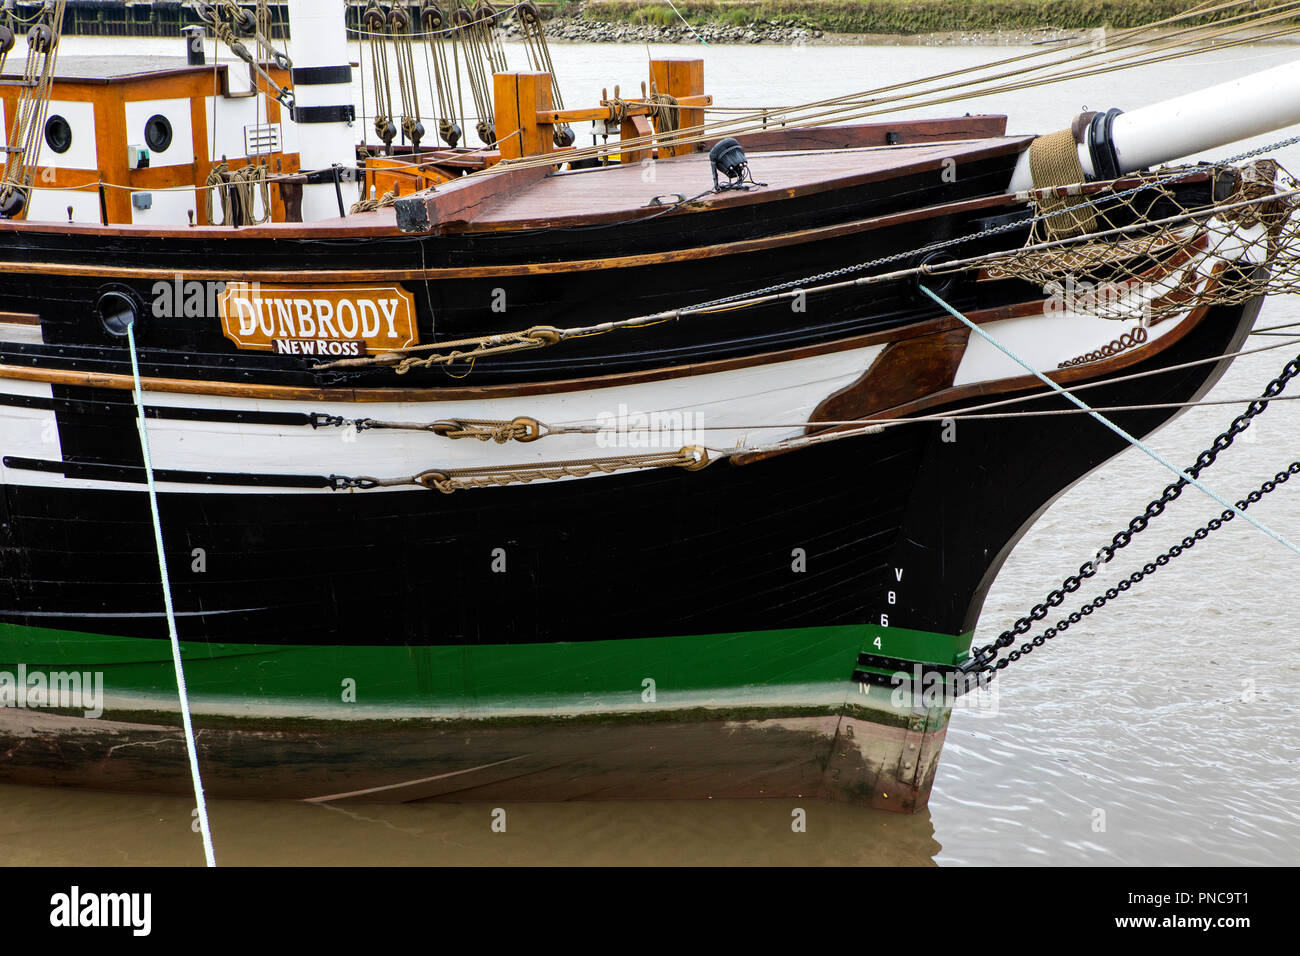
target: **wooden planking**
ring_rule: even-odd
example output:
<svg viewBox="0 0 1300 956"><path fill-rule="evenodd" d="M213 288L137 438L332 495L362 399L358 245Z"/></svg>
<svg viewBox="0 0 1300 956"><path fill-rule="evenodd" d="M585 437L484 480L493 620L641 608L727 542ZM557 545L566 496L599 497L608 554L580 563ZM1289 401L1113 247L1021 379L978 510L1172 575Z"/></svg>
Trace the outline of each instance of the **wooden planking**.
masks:
<svg viewBox="0 0 1300 956"><path fill-rule="evenodd" d="M550 166L516 170L502 169L461 178L432 191L415 194L398 201L428 230L476 221L489 207L495 209L498 201L549 175ZM134 226L128 222L117 222L107 227L80 223L63 226L59 230L81 234L126 237L144 235L167 237L213 237L228 238L235 234L229 227L203 227L203 209L197 210L200 225L194 229L183 227ZM275 223L238 229L239 236L263 238L304 238L337 232L338 221L326 223ZM391 215L380 212L348 217L348 234L358 237L391 235L400 233ZM195 133L197 182L204 181L210 169L203 102L199 99L192 107L192 127ZM562 175L569 176L616 176L630 174L636 177L635 195L645 202L650 198L640 176L643 170L614 167ZM28 223L23 220L0 220L0 231L49 231L49 223ZM788 144L797 142L806 131L789 129L762 134L785 138ZM284 171L289 174L298 170L297 154L284 156ZM989 141L996 151L998 143L1027 143L1029 138ZM675 166L674 161L657 164L657 174ZM10 94L0 92L6 100L6 109L13 111ZM766 190L760 198L777 198ZM736 194L732 201L743 199L746 194ZM700 165L698 156L688 169ZM926 121L959 123L964 120ZM700 192L696 187L688 196ZM280 207L280 198L272 200ZM700 185L692 178L691 186ZM910 124L897 124L905 129Z"/></svg>
<svg viewBox="0 0 1300 956"><path fill-rule="evenodd" d="M711 187L712 175L706 157L695 156L657 162L653 184L646 184L640 166L620 166L555 174L497 202L474 217L466 227L476 231L565 225L620 220L663 212L647 205L653 196L676 193L692 198ZM943 168L945 159L958 163L1018 152L1031 141L1031 137L1001 137L986 140L855 151L835 150L808 153L768 154L753 163L755 177L767 185L753 190L709 194L671 215L688 215L693 210L760 203L861 185Z"/></svg>
<svg viewBox="0 0 1300 956"><path fill-rule="evenodd" d="M451 183L398 200L396 204L396 223L411 231L430 230L443 226L450 222L461 222L475 218L491 205L529 187L548 176L552 171L550 167L531 167L522 169L503 168L479 175L463 177Z"/></svg>

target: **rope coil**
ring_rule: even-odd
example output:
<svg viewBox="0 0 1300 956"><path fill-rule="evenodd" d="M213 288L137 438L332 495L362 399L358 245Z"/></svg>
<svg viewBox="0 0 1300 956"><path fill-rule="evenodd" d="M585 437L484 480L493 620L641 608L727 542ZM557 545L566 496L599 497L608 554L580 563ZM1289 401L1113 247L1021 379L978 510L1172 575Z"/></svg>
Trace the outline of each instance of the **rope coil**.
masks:
<svg viewBox="0 0 1300 956"><path fill-rule="evenodd" d="M1029 147L1029 160L1034 186L1039 189L1085 182L1086 177L1079 157L1076 139L1072 130L1068 129L1036 138ZM1053 216L1047 224L1048 233L1051 238L1066 238L1095 231L1096 217L1094 209L1081 198L1068 196L1054 196L1049 194L1039 201L1044 212L1065 213Z"/></svg>

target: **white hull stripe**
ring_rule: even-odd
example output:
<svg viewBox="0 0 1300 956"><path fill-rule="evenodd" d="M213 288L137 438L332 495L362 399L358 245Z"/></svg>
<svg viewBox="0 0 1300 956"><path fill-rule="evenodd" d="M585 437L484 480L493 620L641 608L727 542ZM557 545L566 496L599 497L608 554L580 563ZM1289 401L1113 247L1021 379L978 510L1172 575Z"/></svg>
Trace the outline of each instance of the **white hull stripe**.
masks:
<svg viewBox="0 0 1300 956"><path fill-rule="evenodd" d="M403 477L425 471L514 466L669 451L697 444L719 449L765 444L798 436L820 403L862 376L885 347L876 345L741 369L580 391L501 398L411 403L306 402L168 393L164 403L150 402L149 434L160 487L171 493L252 492L272 487L278 493L320 493L329 489L328 475ZM9 380L0 394L6 424L2 476L6 483L45 487L123 489L143 480L137 469L76 465L73 478L65 475L50 385ZM1068 313L1059 317L1033 316L990 323L989 331L1046 372L1104 345L1137 324ZM557 434L529 443L442 439L424 431L310 427L313 415L419 423L450 419L506 420L525 415L550 425L597 423L608 427L598 434ZM990 382L1024 374L982 340L972 340L956 373L955 386ZM1170 319L1147 330L1145 350L1181 323Z"/></svg>

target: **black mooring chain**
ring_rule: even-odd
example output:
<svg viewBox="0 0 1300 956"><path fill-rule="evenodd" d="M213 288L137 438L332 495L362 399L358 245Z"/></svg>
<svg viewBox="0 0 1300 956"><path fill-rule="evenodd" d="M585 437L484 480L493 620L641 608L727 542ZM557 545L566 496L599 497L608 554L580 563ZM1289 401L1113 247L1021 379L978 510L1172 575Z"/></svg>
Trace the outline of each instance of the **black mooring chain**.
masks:
<svg viewBox="0 0 1300 956"><path fill-rule="evenodd" d="M1046 617L1050 609L1063 603L1066 595L1078 591L1084 581L1096 575L1101 564L1107 563L1171 503L1178 498L1189 483L1186 478L1180 477L1170 485L1122 530L1114 535L1111 543L1098 551L1097 560L1086 562L1075 575L1069 576L1039 604L991 643L979 649L959 668L966 673L990 672L991 676L1088 615L1134 585L1234 517L1235 513L1228 509L1134 574L1028 642L999 660L997 653ZM1251 402L1196 460L1185 472L1195 479L1213 464L1220 453L1232 445L1235 437L1247 429L1255 417L1267 409L1270 399L1277 397L1291 380L1300 374L1300 354L1283 366L1281 373L1266 386L1261 397ZM1295 462L1236 504L1243 510L1300 471L1300 462Z"/></svg>
<svg viewBox="0 0 1300 956"><path fill-rule="evenodd" d="M1083 606L1030 640L998 660L987 669L993 671L1000 670L1066 630L1073 624L1078 622L1165 565L1235 517L1235 511L1226 508L1220 516L1212 519L1163 553ZM1296 461L1265 482L1245 498L1236 502L1237 508L1243 511L1295 475L1300 474L1300 461Z"/></svg>

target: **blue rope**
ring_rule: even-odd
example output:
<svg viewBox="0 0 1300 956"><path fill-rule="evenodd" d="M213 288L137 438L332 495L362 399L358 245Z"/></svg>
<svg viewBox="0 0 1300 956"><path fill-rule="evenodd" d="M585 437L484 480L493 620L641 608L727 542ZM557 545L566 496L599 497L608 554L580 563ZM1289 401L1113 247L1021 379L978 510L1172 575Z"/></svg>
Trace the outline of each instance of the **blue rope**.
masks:
<svg viewBox="0 0 1300 956"><path fill-rule="evenodd" d="M139 417L140 440L146 476L156 549L163 591L174 668L176 677L193 787L196 799L207 867L215 867L216 863L202 782L197 757L197 750L191 719L187 689L184 674L167 564L165 556L154 475L146 427L146 420L134 333L134 320L126 325L134 384L134 395Z"/></svg>
<svg viewBox="0 0 1300 956"><path fill-rule="evenodd" d="M1178 468L1154 450L1094 410L1080 399L1018 356L923 284L919 288L941 307L1010 358L1113 432L1135 447L1141 450L1166 468L1244 520L1294 552L1300 555L1300 548L1220 496L1195 478Z"/></svg>

